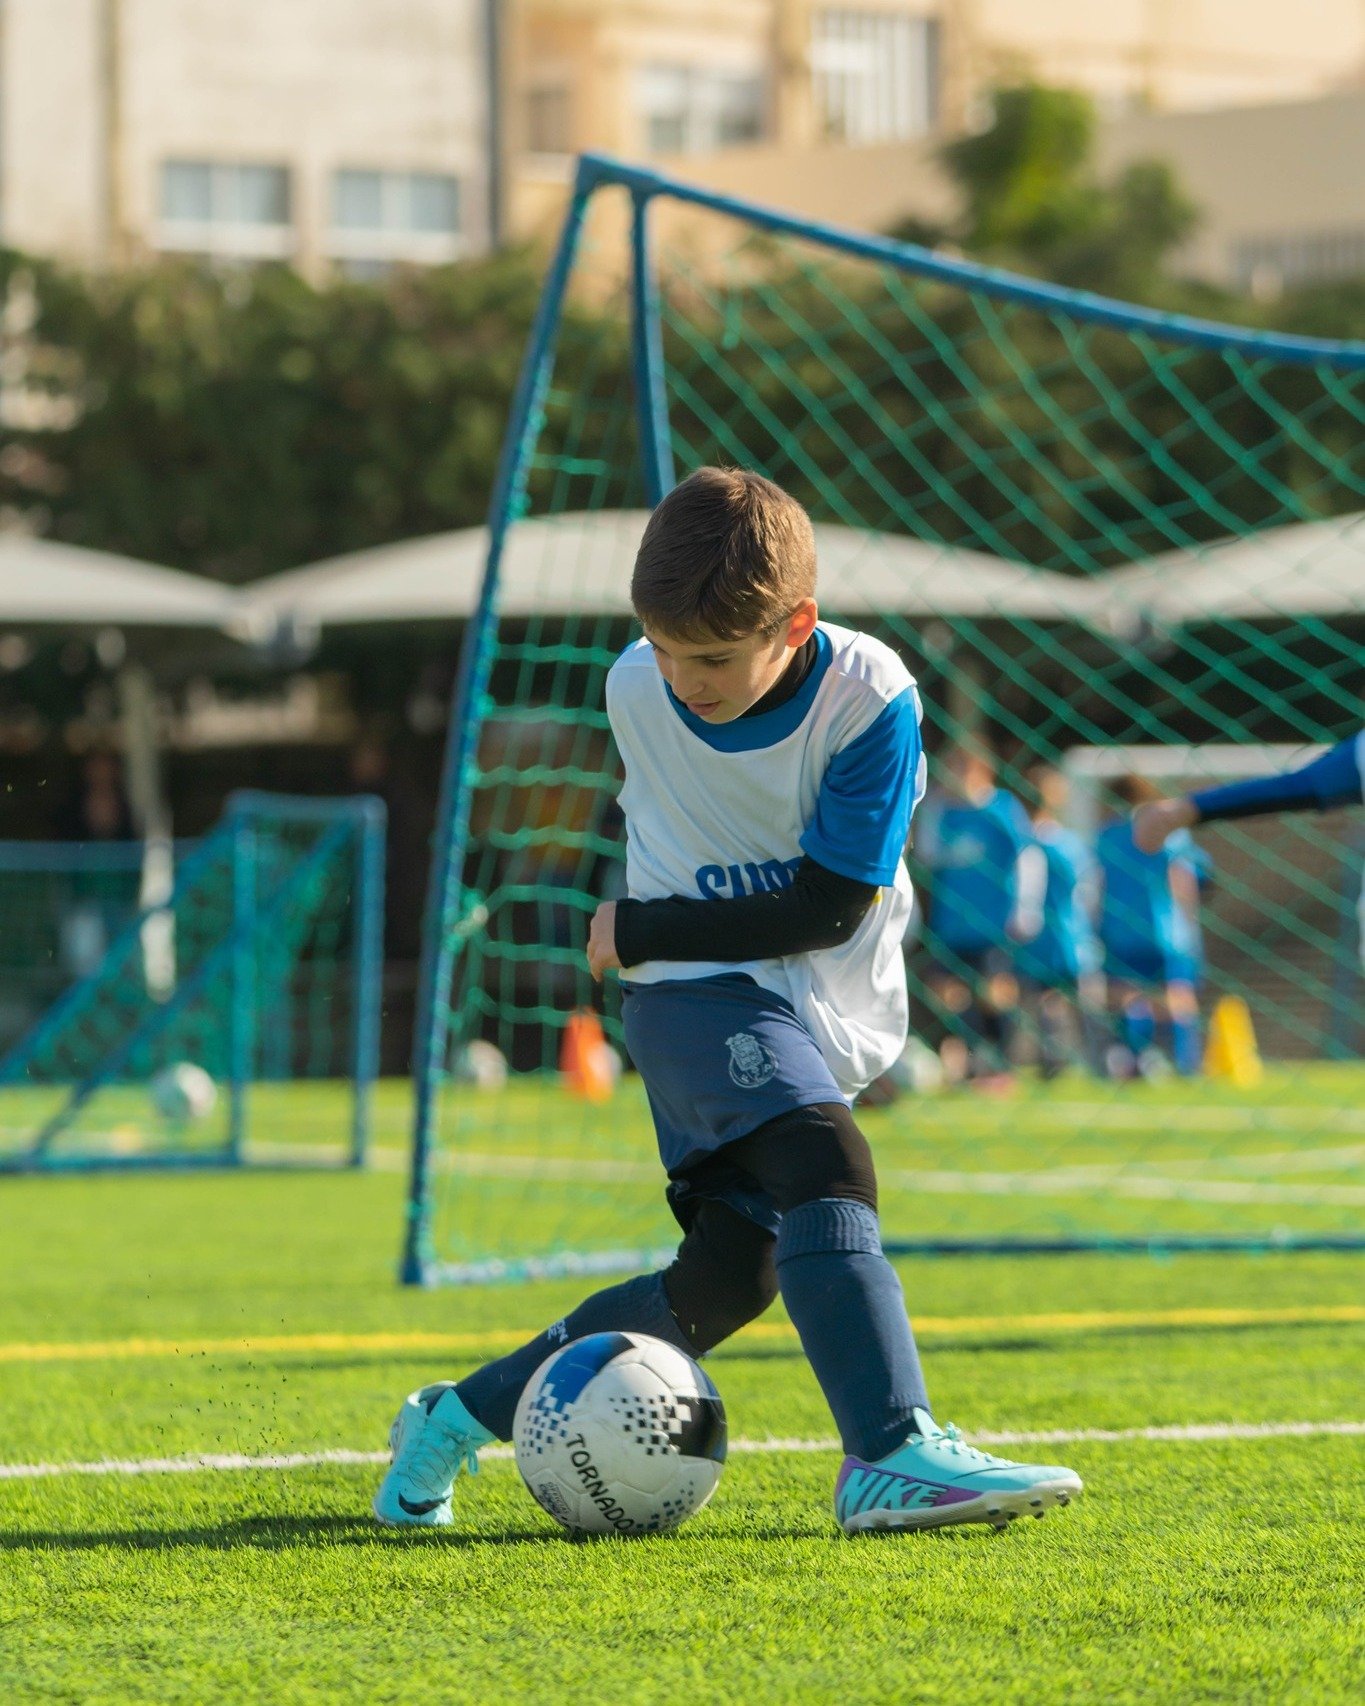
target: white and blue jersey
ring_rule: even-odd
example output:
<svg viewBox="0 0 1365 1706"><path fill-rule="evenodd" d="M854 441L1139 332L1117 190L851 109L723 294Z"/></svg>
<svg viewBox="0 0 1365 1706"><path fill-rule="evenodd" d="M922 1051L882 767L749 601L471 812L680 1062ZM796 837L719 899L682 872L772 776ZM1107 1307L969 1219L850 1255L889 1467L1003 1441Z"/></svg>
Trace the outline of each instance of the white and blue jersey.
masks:
<svg viewBox="0 0 1365 1706"><path fill-rule="evenodd" d="M1109 823L1097 838L1096 851L1103 887L1098 932L1105 951L1106 970L1114 977L1138 983L1165 983L1190 977L1197 958L1194 923L1177 902L1170 877L1173 864L1191 864L1192 841L1186 832L1176 832L1157 853L1143 853L1135 844L1129 820Z"/></svg>
<svg viewBox="0 0 1365 1706"><path fill-rule="evenodd" d="M694 716L672 695L645 640L626 649L607 676L607 709L626 772L620 799L627 823L627 881L630 898L647 901L678 896L725 899L788 887L804 855L846 878L879 886L880 893L851 938L841 946L752 962L646 961L622 973L623 983L639 991L658 983L743 976L783 999L809 1032L840 1089L850 1096L892 1064L905 1044L909 1008L901 942L911 913L912 892L902 853L924 781L919 698L913 681L895 652L870 636L822 622L816 629L817 659L795 696L770 711L714 725Z"/></svg>
<svg viewBox="0 0 1365 1706"><path fill-rule="evenodd" d="M1089 911L1096 875L1095 858L1084 840L1074 832L1047 820L1033 824L1032 831L1046 861L1046 883L1042 906L1042 924L1036 936L1016 950L1019 973L1033 982L1051 988L1073 988L1082 977L1099 970L1100 953Z"/></svg>
<svg viewBox="0 0 1365 1706"><path fill-rule="evenodd" d="M930 925L934 938L952 953L968 960L991 949L1004 949L1008 944L1008 928L1018 900L1017 871L1020 854L1033 843L1033 829L1019 800L1001 788L979 805L948 799L928 806L916 838L916 851L933 873Z"/></svg>

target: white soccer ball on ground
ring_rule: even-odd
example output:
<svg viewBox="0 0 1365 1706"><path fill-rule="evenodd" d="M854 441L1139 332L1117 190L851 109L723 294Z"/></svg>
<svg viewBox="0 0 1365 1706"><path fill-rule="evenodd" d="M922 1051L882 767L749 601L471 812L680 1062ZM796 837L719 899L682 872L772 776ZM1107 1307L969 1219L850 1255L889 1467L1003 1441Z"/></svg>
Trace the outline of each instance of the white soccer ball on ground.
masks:
<svg viewBox="0 0 1365 1706"><path fill-rule="evenodd" d="M179 1125L203 1119L211 1113L217 1102L217 1087L208 1072L194 1063L181 1061L164 1068L153 1077L150 1087L151 1100L159 1115L170 1123Z"/></svg>
<svg viewBox="0 0 1365 1706"><path fill-rule="evenodd" d="M714 1384L694 1360L662 1340L638 1333L605 1332L584 1337L556 1351L539 1368L521 1395L514 1421L515 1460L528 1487L543 1508L573 1534L643 1535L671 1530L705 1505L718 1485L728 1446L724 1407Z"/></svg>
<svg viewBox="0 0 1365 1706"><path fill-rule="evenodd" d="M454 1058L453 1075L458 1082L486 1090L500 1090L506 1087L509 1074L508 1062L504 1054L492 1043L476 1038L464 1043Z"/></svg>

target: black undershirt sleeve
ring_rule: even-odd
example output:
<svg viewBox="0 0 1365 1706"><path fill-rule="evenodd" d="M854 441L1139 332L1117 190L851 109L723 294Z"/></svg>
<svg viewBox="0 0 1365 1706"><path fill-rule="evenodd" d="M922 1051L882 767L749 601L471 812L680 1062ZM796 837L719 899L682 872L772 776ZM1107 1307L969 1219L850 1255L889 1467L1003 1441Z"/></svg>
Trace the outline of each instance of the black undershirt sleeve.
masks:
<svg viewBox="0 0 1365 1706"><path fill-rule="evenodd" d="M878 885L846 878L806 856L801 862L790 888L727 900L675 898L646 901L618 901L615 919L615 947L622 966L628 968L648 960L731 961L766 959L837 946L850 939L878 895Z"/></svg>

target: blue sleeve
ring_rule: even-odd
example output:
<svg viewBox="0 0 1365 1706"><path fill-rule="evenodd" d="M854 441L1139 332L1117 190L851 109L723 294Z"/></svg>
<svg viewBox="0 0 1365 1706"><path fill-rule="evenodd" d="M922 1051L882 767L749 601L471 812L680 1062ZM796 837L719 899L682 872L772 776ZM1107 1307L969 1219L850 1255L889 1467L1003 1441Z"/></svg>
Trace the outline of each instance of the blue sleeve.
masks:
<svg viewBox="0 0 1365 1706"><path fill-rule="evenodd" d="M1205 789L1190 796L1203 821L1228 820L1247 816L1297 810L1327 810L1337 806L1362 802L1363 780L1356 751L1359 736L1338 745L1298 771Z"/></svg>
<svg viewBox="0 0 1365 1706"><path fill-rule="evenodd" d="M824 776L813 817L800 840L803 853L845 878L884 886L893 883L920 788L922 749L917 703L913 690L907 689L886 705L866 731L833 756Z"/></svg>
<svg viewBox="0 0 1365 1706"><path fill-rule="evenodd" d="M1012 840L1016 857L1025 847L1035 844L1036 840L1030 820L1022 804L1016 797L1001 790L1005 804L1000 818Z"/></svg>

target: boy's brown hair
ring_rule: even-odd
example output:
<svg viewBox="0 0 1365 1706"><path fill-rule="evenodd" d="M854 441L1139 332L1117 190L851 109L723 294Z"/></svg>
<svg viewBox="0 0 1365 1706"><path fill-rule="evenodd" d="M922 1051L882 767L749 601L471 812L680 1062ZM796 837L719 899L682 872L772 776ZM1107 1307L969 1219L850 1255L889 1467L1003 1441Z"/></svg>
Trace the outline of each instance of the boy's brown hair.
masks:
<svg viewBox="0 0 1365 1706"><path fill-rule="evenodd" d="M1151 778L1135 773L1127 773L1116 778L1113 784L1113 793L1121 804L1131 809L1162 799L1162 790Z"/></svg>
<svg viewBox="0 0 1365 1706"><path fill-rule="evenodd" d="M800 601L814 595L816 568L815 542L810 518L799 502L763 476L749 470L701 467L672 490L651 514L638 552L631 583L631 600L641 623L669 636L694 643L708 639L737 640L756 634L775 636Z"/></svg>

